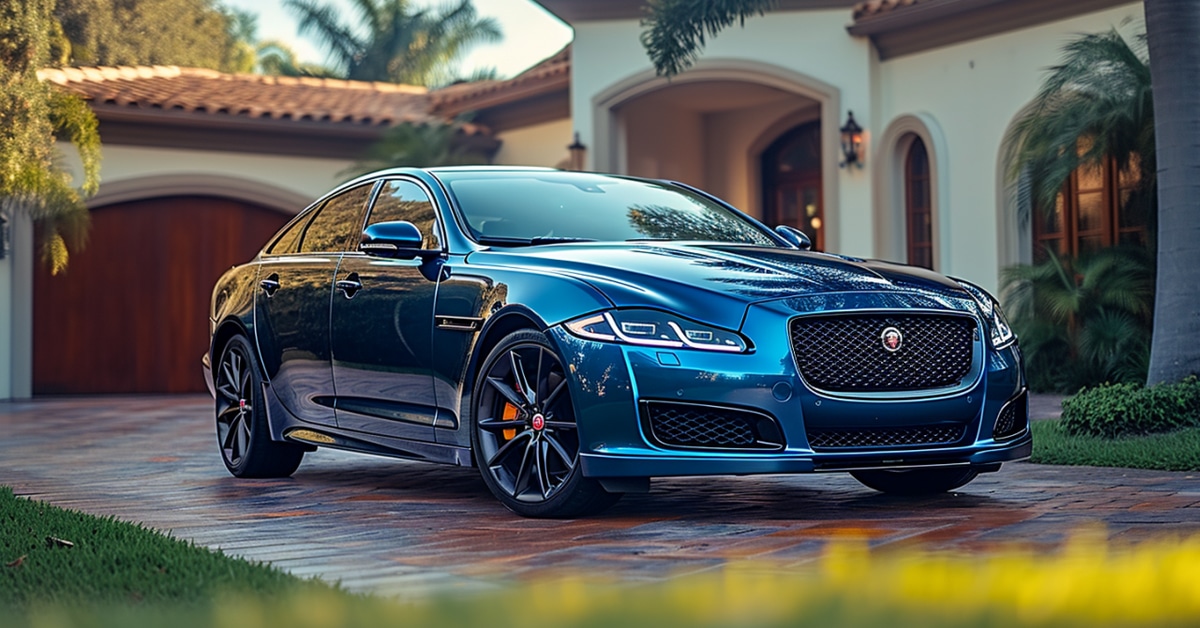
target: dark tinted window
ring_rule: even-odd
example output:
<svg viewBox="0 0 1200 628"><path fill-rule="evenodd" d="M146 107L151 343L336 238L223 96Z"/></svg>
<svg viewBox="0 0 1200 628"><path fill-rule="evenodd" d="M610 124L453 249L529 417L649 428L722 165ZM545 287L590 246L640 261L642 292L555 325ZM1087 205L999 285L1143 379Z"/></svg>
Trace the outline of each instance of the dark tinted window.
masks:
<svg viewBox="0 0 1200 628"><path fill-rule="evenodd" d="M776 246L777 242L761 228L703 196L672 185L584 173L558 172L465 172L443 172L438 176L446 182L474 236L483 239L498 238L528 241L535 238L575 238L602 241L620 241L644 239L675 240L694 240Z"/></svg>
<svg viewBox="0 0 1200 628"><path fill-rule="evenodd" d="M301 241L300 252L338 252L346 250L361 236L362 218L373 184L365 184L342 193L327 200L307 226Z"/></svg>
<svg viewBox="0 0 1200 628"><path fill-rule="evenodd" d="M438 236L436 214L433 204L427 193L418 185L410 181L392 180L385 183L375 201L367 222L368 226L379 222L406 221L415 225L424 236L423 249L441 249L440 240Z"/></svg>
<svg viewBox="0 0 1200 628"><path fill-rule="evenodd" d="M312 217L311 212L309 214L294 222L286 226L270 245L266 251L267 254L274 255L285 255L297 252L299 243L303 233L304 229Z"/></svg>

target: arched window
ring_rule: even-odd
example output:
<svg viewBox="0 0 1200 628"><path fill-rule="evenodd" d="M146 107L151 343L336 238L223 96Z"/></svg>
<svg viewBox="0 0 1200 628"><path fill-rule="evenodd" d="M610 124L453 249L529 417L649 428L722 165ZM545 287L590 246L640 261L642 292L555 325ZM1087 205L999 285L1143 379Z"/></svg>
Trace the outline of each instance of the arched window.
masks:
<svg viewBox="0 0 1200 628"><path fill-rule="evenodd" d="M1033 220L1033 254L1036 262L1046 259L1048 249L1058 255L1077 256L1102 248L1125 244L1146 245L1146 216L1141 203L1131 202L1140 183L1140 170L1136 161L1125 171L1118 170L1115 160L1109 158L1102 166L1081 166L1068 178L1052 209L1035 208Z"/></svg>
<svg viewBox="0 0 1200 628"><path fill-rule="evenodd" d="M924 143L919 137L915 137L907 150L904 174L906 232L907 242L907 264L933 269L932 208L930 168L928 154Z"/></svg>

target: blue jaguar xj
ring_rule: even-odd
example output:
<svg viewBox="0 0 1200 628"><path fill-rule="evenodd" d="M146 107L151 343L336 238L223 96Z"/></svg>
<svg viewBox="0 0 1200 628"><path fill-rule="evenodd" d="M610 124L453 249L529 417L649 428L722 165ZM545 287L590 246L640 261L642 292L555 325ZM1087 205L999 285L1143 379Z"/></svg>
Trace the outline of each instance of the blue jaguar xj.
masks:
<svg viewBox="0 0 1200 628"><path fill-rule="evenodd" d="M289 477L307 451L327 447L477 468L496 499L520 516L570 517L599 512L628 492L646 492L653 477L846 471L872 490L909 495L950 491L1031 453L1025 380L1016 340L995 298L976 285L918 268L813 251L804 233L787 227L770 229L711 195L676 182L527 168L477 167L385 170L350 181L315 202L281 230L253 261L227 271L214 288L210 314L213 339L202 364L215 404L217 440L225 465L237 477Z"/></svg>

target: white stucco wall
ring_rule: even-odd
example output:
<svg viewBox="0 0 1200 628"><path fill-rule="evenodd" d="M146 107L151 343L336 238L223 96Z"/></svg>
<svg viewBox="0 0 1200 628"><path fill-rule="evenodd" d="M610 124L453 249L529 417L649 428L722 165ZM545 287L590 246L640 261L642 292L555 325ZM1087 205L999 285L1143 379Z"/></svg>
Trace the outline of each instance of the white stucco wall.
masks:
<svg viewBox="0 0 1200 628"><path fill-rule="evenodd" d="M704 185L705 164L703 158L703 118L699 113L675 108L661 108L645 102L634 102L621 110L619 115L623 122L627 135L628 162L627 173L639 176L676 180L693 185Z"/></svg>
<svg viewBox="0 0 1200 628"><path fill-rule="evenodd" d="M567 147L573 142L573 126L572 121L570 117L502 132L496 136L502 143L494 159L495 164L551 167L555 167L570 157Z"/></svg>

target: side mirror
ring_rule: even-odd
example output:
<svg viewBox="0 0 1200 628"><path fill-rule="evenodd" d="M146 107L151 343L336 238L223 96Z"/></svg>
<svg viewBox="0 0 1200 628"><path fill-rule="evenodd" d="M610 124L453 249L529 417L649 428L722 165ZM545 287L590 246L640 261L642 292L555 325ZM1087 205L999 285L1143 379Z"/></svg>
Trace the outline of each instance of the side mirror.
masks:
<svg viewBox="0 0 1200 628"><path fill-rule="evenodd" d="M792 226L780 225L775 228L775 232L795 248L802 250L812 250L812 242L808 235L801 230Z"/></svg>
<svg viewBox="0 0 1200 628"><path fill-rule="evenodd" d="M423 249L423 237L418 228L410 222L404 221L391 221L377 223L367 227L362 234L359 250L373 256L401 259L411 259L417 257L426 257L433 253L441 252Z"/></svg>

